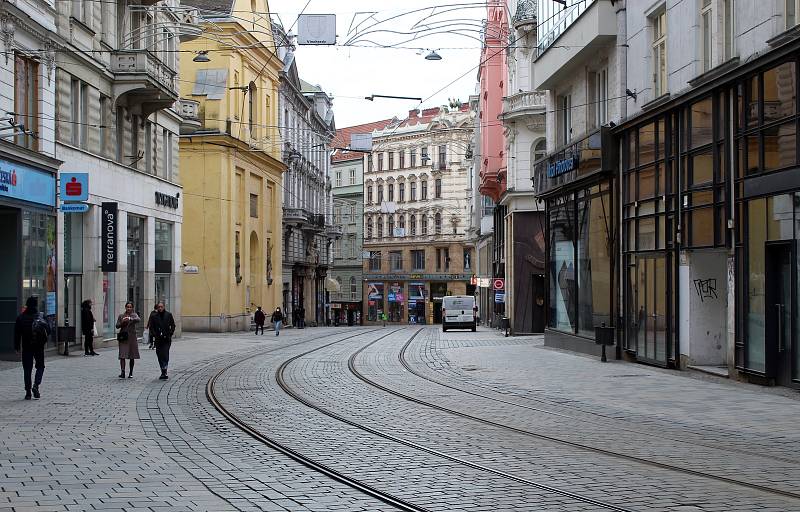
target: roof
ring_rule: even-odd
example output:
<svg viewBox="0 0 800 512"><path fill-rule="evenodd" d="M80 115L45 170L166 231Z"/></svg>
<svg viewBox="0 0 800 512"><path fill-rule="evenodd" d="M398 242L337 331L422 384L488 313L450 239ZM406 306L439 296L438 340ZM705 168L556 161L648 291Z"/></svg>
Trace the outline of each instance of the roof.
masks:
<svg viewBox="0 0 800 512"><path fill-rule="evenodd" d="M321 86L317 85L313 85L301 79L300 78L301 91L305 93L310 93L323 92Z"/></svg>
<svg viewBox="0 0 800 512"><path fill-rule="evenodd" d="M185 6L197 8L200 12L200 16L207 18L214 18L227 17L231 14L235 0L181 0L180 4L182 8Z"/></svg>
<svg viewBox="0 0 800 512"><path fill-rule="evenodd" d="M375 130L383 130L388 124L392 122L392 119L386 119L378 121L337 129L331 144L333 148L341 148L334 151L330 159L334 162L341 161L355 160L362 159L364 152L358 152L342 151L341 149L350 145L351 135L356 134L372 133Z"/></svg>

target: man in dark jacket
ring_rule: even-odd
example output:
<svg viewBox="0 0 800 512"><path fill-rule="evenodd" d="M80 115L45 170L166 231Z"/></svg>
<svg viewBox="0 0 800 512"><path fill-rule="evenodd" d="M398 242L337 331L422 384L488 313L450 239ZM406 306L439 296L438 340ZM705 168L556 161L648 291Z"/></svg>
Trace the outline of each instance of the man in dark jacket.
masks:
<svg viewBox="0 0 800 512"><path fill-rule="evenodd" d="M260 306L258 305L257 310L254 314L255 334L258 335L259 327L263 336L264 330L264 326L266 318L265 314Z"/></svg>
<svg viewBox="0 0 800 512"><path fill-rule="evenodd" d="M51 330L42 319L40 324L46 332L37 334L34 330L34 324L39 317L37 297L33 296L27 299L25 309L16 319L14 331L14 346L17 353L21 352L24 374L24 381L26 393L25 399L30 401L32 394L35 399L40 399L39 385L41 384L45 366L44 361L44 346ZM31 383L31 375L35 360L36 371L34 381Z"/></svg>
<svg viewBox="0 0 800 512"><path fill-rule="evenodd" d="M279 336L281 325L284 319L284 316L280 308L281 307L277 307L271 316L271 321L273 322L276 336ZM263 327L262 329L262 335L263 333Z"/></svg>
<svg viewBox="0 0 800 512"><path fill-rule="evenodd" d="M154 340L156 349L156 353L161 371L160 379L164 380L168 379L167 372L169 361L169 354L171 343L171 339L174 333L176 327L173 316L166 310L163 302L158 302L155 314L151 315L150 322L150 335Z"/></svg>
<svg viewBox="0 0 800 512"><path fill-rule="evenodd" d="M94 351L93 344L95 320L91 309L92 305L92 300L84 300L81 304L81 328L84 339L85 356L95 356L99 354Z"/></svg>

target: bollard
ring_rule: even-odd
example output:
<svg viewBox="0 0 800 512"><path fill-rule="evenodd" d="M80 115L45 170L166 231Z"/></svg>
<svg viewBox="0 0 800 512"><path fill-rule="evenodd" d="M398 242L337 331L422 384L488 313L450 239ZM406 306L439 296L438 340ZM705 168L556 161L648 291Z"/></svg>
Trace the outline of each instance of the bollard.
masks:
<svg viewBox="0 0 800 512"><path fill-rule="evenodd" d="M605 323L602 323L600 327L595 326L595 343L601 345L602 352L601 355L601 362L607 362L606 350L606 346L613 345L614 343L614 327L606 327Z"/></svg>

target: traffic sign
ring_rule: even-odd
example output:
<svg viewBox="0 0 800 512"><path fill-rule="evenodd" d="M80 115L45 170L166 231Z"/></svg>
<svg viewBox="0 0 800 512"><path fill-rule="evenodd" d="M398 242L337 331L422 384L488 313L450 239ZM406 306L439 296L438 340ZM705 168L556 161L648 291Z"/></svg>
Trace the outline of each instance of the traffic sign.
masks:
<svg viewBox="0 0 800 512"><path fill-rule="evenodd" d="M493 289L496 290L504 290L504 278L497 278L493 279Z"/></svg>
<svg viewBox="0 0 800 512"><path fill-rule="evenodd" d="M61 212L66 213L84 213L88 211L89 205L85 203L62 203L59 208Z"/></svg>
<svg viewBox="0 0 800 512"><path fill-rule="evenodd" d="M495 292L495 303L505 303L505 292L503 291L499 291Z"/></svg>

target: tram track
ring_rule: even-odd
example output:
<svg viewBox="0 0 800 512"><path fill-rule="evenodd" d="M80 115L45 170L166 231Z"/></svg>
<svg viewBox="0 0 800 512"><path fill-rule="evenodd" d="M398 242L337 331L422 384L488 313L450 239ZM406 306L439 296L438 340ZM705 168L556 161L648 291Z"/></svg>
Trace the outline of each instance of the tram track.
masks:
<svg viewBox="0 0 800 512"><path fill-rule="evenodd" d="M585 496L549 485L522 477L437 450L403 438L382 430L359 423L326 408L303 396L286 382L284 374L288 366L295 361L339 342L333 342L296 355L282 363L275 373L277 383L282 390L295 400L310 408L350 426L379 437L446 460L538 489L572 499L578 502L617 512L634 512L633 510ZM358 353L365 348L373 345L388 336L388 334L374 340L357 352ZM411 338L419 334L420 328Z"/></svg>
<svg viewBox="0 0 800 512"><path fill-rule="evenodd" d="M206 396L208 400L217 411L233 425L254 439L286 456L308 468L400 510L410 512L430 512L425 509L393 495L379 490L315 460L265 434L232 412L224 405L217 395L215 389L216 384L220 377L234 367L264 354L262 352L237 360L221 369L208 380L206 387ZM382 330L378 329L362 332L328 343L306 352L304 355L356 337ZM320 339L314 338L279 348L288 348ZM379 340L397 331L393 331L375 340ZM290 361L297 359L295 355Z"/></svg>
<svg viewBox="0 0 800 512"><path fill-rule="evenodd" d="M376 382L362 374L356 367L355 360L362 353L381 340L377 339L360 348L348 358L348 368L355 377L373 387L403 399L426 407L497 428L560 445L607 456L669 471L677 472L700 478L712 480L734 486L743 487L765 493L793 499L800 500L800 494L793 492L744 481L660 462L632 455L617 452L551 436L500 423L426 401L395 390ZM470 391L461 389L455 386L437 381L422 374L412 367L404 357L406 350L423 329L418 329L403 346L399 355L401 364L410 373L420 378L456 391L491 400L495 398ZM499 399L495 401L511 405L517 405L512 402ZM558 413L553 414L574 419L574 417ZM539 412L549 412L543 409Z"/></svg>

